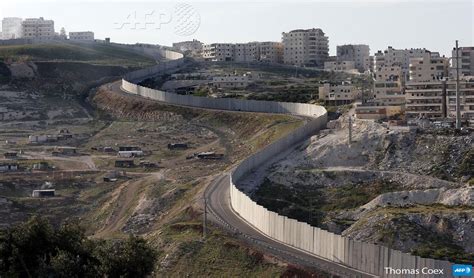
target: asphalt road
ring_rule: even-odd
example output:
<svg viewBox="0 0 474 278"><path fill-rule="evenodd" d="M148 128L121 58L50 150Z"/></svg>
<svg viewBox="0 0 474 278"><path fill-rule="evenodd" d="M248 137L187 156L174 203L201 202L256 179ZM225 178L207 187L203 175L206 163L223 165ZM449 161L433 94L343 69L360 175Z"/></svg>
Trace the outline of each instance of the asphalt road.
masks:
<svg viewBox="0 0 474 278"><path fill-rule="evenodd" d="M230 181L229 174L225 173L217 177L207 188L205 194L207 205L208 215L208 219L223 227L236 236L275 256L294 264L318 270L322 270L341 277L377 277L340 264L335 263L308 253L304 251L290 246L276 240L270 238L260 232L234 212L230 203Z"/></svg>

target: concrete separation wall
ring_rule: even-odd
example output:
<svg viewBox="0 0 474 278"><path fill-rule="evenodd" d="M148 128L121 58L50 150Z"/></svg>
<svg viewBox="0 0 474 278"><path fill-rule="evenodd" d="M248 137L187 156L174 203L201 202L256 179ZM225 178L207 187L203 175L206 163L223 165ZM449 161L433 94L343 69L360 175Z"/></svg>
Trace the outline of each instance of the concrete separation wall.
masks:
<svg viewBox="0 0 474 278"><path fill-rule="evenodd" d="M281 152L307 139L326 125L327 119L327 112L323 107L309 104L244 100L225 98L217 99L169 93L140 86L135 83L152 76L174 72L183 64L183 58L181 54L166 49L159 54L171 60L159 64L151 68L140 70L127 74L122 80L122 89L128 93L171 104L193 107L222 110L290 114L311 118L306 124L247 158L236 167L229 176L230 197L232 209L254 227L269 237L322 258L368 273L382 277L432 277L422 273L422 269L426 268L435 269L444 269L444 275L438 277L450 277L451 262L423 258L378 245L356 241L326 231L273 212L259 205L236 187L235 183L250 172ZM416 275L391 275L386 272L386 266L395 269L415 269L420 272Z"/></svg>

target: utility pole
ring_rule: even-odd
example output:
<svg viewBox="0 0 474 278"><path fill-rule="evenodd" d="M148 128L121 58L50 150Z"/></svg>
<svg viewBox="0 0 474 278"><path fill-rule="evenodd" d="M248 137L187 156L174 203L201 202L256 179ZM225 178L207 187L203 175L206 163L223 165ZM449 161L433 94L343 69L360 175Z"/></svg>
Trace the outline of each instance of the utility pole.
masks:
<svg viewBox="0 0 474 278"><path fill-rule="evenodd" d="M204 197L204 207L203 224L203 237L205 240L207 233L207 200L205 196Z"/></svg>
<svg viewBox="0 0 474 278"><path fill-rule="evenodd" d="M460 129L461 127L460 99L460 95L459 72L459 53L458 40L456 40L456 129Z"/></svg>
<svg viewBox="0 0 474 278"><path fill-rule="evenodd" d="M349 145L351 144L352 140L352 117L353 116L349 115L349 136L348 141Z"/></svg>

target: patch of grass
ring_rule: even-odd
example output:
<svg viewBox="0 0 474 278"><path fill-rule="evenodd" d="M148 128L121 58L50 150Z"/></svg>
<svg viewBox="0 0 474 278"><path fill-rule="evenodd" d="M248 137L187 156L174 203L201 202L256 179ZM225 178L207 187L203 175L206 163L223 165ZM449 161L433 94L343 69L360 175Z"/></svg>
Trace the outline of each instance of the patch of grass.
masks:
<svg viewBox="0 0 474 278"><path fill-rule="evenodd" d="M167 227L161 235L165 242L172 242L176 247L166 252L168 255L166 266L160 266L157 273L172 273L179 277L186 277L190 276L197 277L275 277L281 275L285 268L264 261L262 253L250 249L239 244L234 240L229 238L216 229L211 228L206 239L202 240L201 226L200 222L191 221L176 223ZM166 259L164 254L160 259Z"/></svg>
<svg viewBox="0 0 474 278"><path fill-rule="evenodd" d="M466 253L463 248L455 244L447 242L441 238L434 238L428 242L425 242L419 245L412 250L412 254L418 256L422 257L426 257L443 260L447 259L453 262L461 264L471 264L474 260L474 253Z"/></svg>
<svg viewBox="0 0 474 278"><path fill-rule="evenodd" d="M291 187L271 182L267 178L257 190L252 198L260 204L270 210L294 219L308 223L312 225L321 227L326 216L330 212L356 208L367 203L379 195L387 192L396 191L399 186L398 184L382 180L365 183L345 185L333 187L322 187L308 186L296 184ZM334 177L335 173L328 171L324 171L324 175L328 177ZM346 227L348 223L340 223Z"/></svg>

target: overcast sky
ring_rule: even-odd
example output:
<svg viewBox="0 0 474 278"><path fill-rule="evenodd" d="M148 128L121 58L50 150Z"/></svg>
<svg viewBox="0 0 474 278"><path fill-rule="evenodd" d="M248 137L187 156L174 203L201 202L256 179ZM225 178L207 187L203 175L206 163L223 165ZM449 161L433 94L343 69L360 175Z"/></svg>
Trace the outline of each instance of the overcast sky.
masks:
<svg viewBox="0 0 474 278"><path fill-rule="evenodd" d="M197 39L205 43L220 42L280 41L282 32L304 28L321 28L329 38L330 54L335 55L337 45L352 43L369 44L372 53L390 46L397 48L417 48L424 47L433 51L438 51L443 55L450 55L455 39L459 40L461 46L473 46L474 6L472 1L402 1L382 0L362 1L358 0L334 1L255 1L249 2L222 1L216 2L184 1L187 5L176 6L178 2L136 1L53 1L3 0L0 4L0 17L41 17L54 20L56 31L65 26L66 32L89 30L95 32L96 38L110 37L112 41L129 43L142 42L169 45L177 41Z"/></svg>

